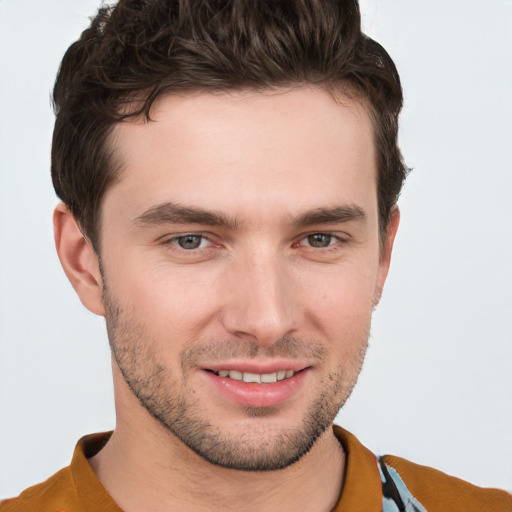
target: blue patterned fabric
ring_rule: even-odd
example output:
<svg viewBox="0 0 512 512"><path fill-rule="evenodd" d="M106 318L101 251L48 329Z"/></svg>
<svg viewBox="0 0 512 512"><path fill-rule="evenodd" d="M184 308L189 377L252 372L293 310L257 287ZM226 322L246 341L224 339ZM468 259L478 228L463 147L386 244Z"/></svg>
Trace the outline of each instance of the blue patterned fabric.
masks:
<svg viewBox="0 0 512 512"><path fill-rule="evenodd" d="M379 459L379 471L382 484L383 496L382 512L428 512L424 506L420 503L416 499L407 488L399 474L394 468L387 464L381 459Z"/></svg>

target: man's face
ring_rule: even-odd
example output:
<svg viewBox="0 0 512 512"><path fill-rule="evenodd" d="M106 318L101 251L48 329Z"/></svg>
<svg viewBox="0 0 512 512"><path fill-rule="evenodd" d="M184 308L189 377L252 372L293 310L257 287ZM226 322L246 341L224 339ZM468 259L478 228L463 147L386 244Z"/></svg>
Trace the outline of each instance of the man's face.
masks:
<svg viewBox="0 0 512 512"><path fill-rule="evenodd" d="M370 121L361 105L346 98L338 105L328 93L311 87L264 93L203 94L162 98L155 106L151 122L125 122L116 127L113 136L115 152L122 165L121 179L106 192L102 208L101 255L107 323L115 360L131 390L150 414L203 458L226 467L257 470L276 469L287 466L305 454L330 425L355 384L367 345L371 314L386 275L388 258L379 256L376 168Z"/></svg>

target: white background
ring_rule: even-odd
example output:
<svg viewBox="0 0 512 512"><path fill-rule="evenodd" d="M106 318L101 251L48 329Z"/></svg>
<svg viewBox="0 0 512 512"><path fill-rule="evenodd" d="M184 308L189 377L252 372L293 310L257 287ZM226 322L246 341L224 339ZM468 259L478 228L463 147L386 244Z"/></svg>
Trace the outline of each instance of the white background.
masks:
<svg viewBox="0 0 512 512"><path fill-rule="evenodd" d="M402 220L388 284L375 318L370 350L359 385L337 420L376 453L394 453L484 486L496 486L512 490L512 102L512 1L504 0L361 0L365 30L386 47L399 67L405 91L405 106L401 127L401 142L408 164L414 168L400 200ZM99 0L0 0L0 496L14 495L68 464L77 438L84 434L114 428L114 417L108 346L103 321L84 310L62 273L52 244L51 213L56 201L49 179L49 149L53 119L48 98L62 53L86 26Z"/></svg>

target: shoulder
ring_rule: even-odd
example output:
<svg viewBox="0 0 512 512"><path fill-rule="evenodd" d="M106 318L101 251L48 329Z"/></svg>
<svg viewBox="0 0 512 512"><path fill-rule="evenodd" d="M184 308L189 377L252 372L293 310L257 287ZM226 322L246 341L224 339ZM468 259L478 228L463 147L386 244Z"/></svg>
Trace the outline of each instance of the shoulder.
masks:
<svg viewBox="0 0 512 512"><path fill-rule="evenodd" d="M83 512L88 511L94 512L103 511L122 512L102 485L94 473L88 462L88 458L97 453L106 443L110 437L111 432L107 432L85 436L79 440L75 448L71 464L58 472L44 482L26 489L16 498L0 501L0 512Z"/></svg>
<svg viewBox="0 0 512 512"><path fill-rule="evenodd" d="M416 464L396 456L386 455L379 460L387 469L390 477L399 489L405 487L415 500L420 503L430 512L450 510L452 512L512 512L512 495L497 489L481 488L432 468Z"/></svg>
<svg viewBox="0 0 512 512"><path fill-rule="evenodd" d="M68 467L61 470L45 481L41 483L28 488L17 497L0 501L0 512L51 512L68 510L79 511L80 509L78 494L75 487L71 469Z"/></svg>
<svg viewBox="0 0 512 512"><path fill-rule="evenodd" d="M425 512L512 512L512 495L502 490L481 488L432 468L413 463L402 458L391 455L377 457L354 436L335 424L334 433L343 446L347 456L343 489L339 504L335 510L380 510L384 512L410 511Z"/></svg>

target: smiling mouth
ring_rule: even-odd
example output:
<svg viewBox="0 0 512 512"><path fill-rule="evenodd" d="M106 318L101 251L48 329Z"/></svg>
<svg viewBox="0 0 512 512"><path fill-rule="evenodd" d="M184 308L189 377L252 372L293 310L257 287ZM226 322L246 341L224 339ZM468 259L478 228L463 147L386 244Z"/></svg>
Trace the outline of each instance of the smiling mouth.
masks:
<svg viewBox="0 0 512 512"><path fill-rule="evenodd" d="M227 378L238 381L242 381L248 383L269 384L288 379L299 373L292 370L282 370L270 373L259 374L248 372L243 372L235 370L221 370L217 371L211 371L216 375L220 377Z"/></svg>

